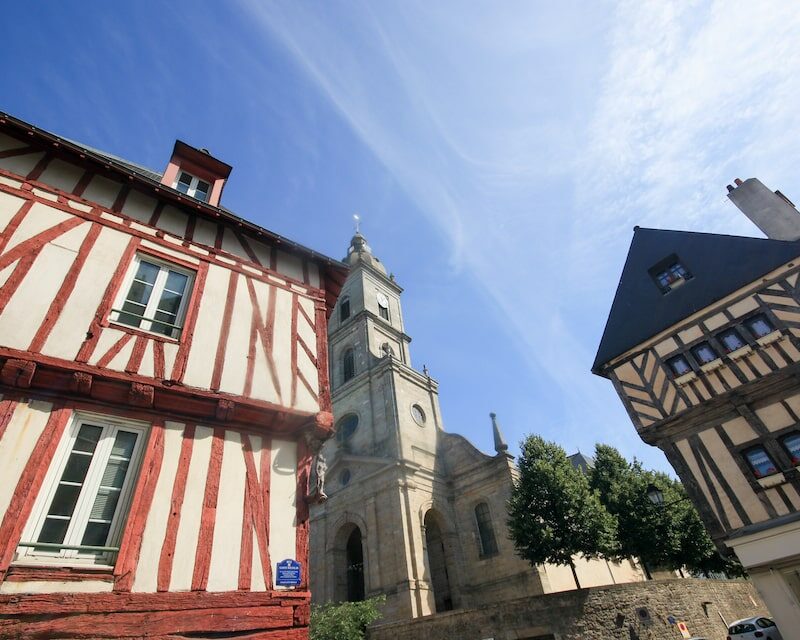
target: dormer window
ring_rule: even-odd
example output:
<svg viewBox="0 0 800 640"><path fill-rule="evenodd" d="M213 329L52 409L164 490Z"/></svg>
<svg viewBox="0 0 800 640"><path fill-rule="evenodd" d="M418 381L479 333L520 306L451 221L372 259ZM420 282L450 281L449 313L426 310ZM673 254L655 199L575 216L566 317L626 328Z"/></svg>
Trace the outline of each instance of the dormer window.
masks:
<svg viewBox="0 0 800 640"><path fill-rule="evenodd" d="M207 202L209 197L210 189L210 184L184 171L180 171L176 183L172 186L178 191L203 202Z"/></svg>
<svg viewBox="0 0 800 640"><path fill-rule="evenodd" d="M654 280L662 293L667 293L691 279L692 275L675 254L673 254L660 262L648 271Z"/></svg>

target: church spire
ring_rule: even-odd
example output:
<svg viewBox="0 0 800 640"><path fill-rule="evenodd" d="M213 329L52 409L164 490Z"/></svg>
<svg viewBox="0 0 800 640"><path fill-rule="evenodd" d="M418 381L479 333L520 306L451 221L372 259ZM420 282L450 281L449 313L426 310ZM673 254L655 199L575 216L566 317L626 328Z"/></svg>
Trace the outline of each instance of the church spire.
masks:
<svg viewBox="0 0 800 640"><path fill-rule="evenodd" d="M492 412L490 415L492 421L495 451L498 453L506 453L508 449L508 446L504 439L496 418L496 414Z"/></svg>

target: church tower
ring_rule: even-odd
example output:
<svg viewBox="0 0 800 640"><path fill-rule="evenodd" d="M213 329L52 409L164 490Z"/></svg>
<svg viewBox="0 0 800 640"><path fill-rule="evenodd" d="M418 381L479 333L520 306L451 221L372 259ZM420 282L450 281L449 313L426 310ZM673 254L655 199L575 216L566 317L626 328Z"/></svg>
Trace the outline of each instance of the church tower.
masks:
<svg viewBox="0 0 800 640"><path fill-rule="evenodd" d="M373 252L359 231L352 238L345 261L351 270L329 322L332 399L337 435L323 446L325 497L312 506L310 569L312 596L315 602L354 600L385 593L384 620L407 619L476 604L483 600L487 580L508 586L514 596L542 592L540 575L515 556L505 528L505 504L513 475L513 461L495 423L496 456L483 455L461 436L443 432L436 383L426 372L413 369L401 304L402 289ZM518 577L510 582L501 576L511 573Z"/></svg>

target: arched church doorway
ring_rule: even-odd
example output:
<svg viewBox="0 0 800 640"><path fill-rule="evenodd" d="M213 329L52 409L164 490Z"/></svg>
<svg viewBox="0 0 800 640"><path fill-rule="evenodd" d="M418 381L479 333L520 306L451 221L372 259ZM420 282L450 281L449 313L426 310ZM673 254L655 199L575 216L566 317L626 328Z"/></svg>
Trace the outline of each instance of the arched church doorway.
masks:
<svg viewBox="0 0 800 640"><path fill-rule="evenodd" d="M343 526L337 534L334 552L335 580L335 600L356 602L364 600L365 596L364 561L362 534L358 526L352 523Z"/></svg>
<svg viewBox="0 0 800 640"><path fill-rule="evenodd" d="M428 564L431 574L431 580L433 588L436 612L448 611L453 609L453 604L443 536L441 528L433 511L427 511L424 521Z"/></svg>

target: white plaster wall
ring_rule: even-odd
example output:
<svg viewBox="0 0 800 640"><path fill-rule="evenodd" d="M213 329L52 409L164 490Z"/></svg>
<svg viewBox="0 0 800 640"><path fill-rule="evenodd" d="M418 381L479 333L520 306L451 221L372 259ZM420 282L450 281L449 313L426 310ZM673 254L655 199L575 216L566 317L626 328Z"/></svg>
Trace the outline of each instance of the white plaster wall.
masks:
<svg viewBox="0 0 800 640"><path fill-rule="evenodd" d="M296 559L296 516L297 446L295 442L282 440L273 440L271 453L270 506L269 520L270 524L269 556L272 563L273 579L276 563L286 559ZM305 565L301 570L308 571Z"/></svg>
<svg viewBox="0 0 800 640"><path fill-rule="evenodd" d="M213 247L215 243L217 230L217 225L214 223L205 219L197 217L193 238L195 242L203 244L210 247Z"/></svg>
<svg viewBox="0 0 800 640"><path fill-rule="evenodd" d="M44 155L44 151L1 159L0 160L0 168L4 169L13 173L23 176L27 175L36 165ZM17 146L23 146L23 143Z"/></svg>
<svg viewBox="0 0 800 640"><path fill-rule="evenodd" d="M74 218L74 216L36 201L33 205L10 239L6 246L5 251L9 250L16 246L21 242L68 219Z"/></svg>
<svg viewBox="0 0 800 640"><path fill-rule="evenodd" d="M220 391L239 395L243 392L250 339L250 332L252 309L246 284L242 275L237 275L238 282L225 355L225 361L220 384Z"/></svg>
<svg viewBox="0 0 800 640"><path fill-rule="evenodd" d="M276 304L273 358L280 382L283 400L286 405L290 405L291 399L292 370L291 365L291 316L292 294L282 289L276 289Z"/></svg>
<svg viewBox="0 0 800 640"><path fill-rule="evenodd" d="M107 208L112 206L118 195L122 186L120 183L108 179L100 175L95 175L81 196L83 199L95 202Z"/></svg>
<svg viewBox="0 0 800 640"><path fill-rule="evenodd" d="M157 588L157 577L160 555L166 533L167 524L171 509L171 499L174 481L179 461L183 436L184 424L170 421L166 421L165 427L163 459L152 502L143 533L139 559L132 588L133 592L155 592Z"/></svg>
<svg viewBox="0 0 800 640"><path fill-rule="evenodd" d="M28 144L24 141L8 135L4 133L0 133L0 151L5 151L5 150L21 148Z"/></svg>
<svg viewBox="0 0 800 640"><path fill-rule="evenodd" d="M165 206L162 211L157 223L158 227L166 231L182 237L185 235L188 218L186 214L171 206Z"/></svg>
<svg viewBox="0 0 800 640"><path fill-rule="evenodd" d="M35 446L45 427L52 409L52 404L38 401L32 401L28 403L19 403L0 441L0 470L2 470L2 482L0 482L0 518L4 515L14 494L19 479Z"/></svg>
<svg viewBox="0 0 800 640"><path fill-rule="evenodd" d="M212 265L209 268L200 308L192 345L189 355L184 381L187 385L206 388L210 386L214 363L228 289L229 273L226 269Z"/></svg>
<svg viewBox="0 0 800 640"><path fill-rule="evenodd" d="M189 591L191 586L200 526L207 474L210 458L213 429L206 427L197 426L187 480L186 489L177 536L170 586L170 591Z"/></svg>
<svg viewBox="0 0 800 640"><path fill-rule="evenodd" d="M223 234L222 249L227 252L246 260L251 260L239 241L236 237L231 228L226 227Z"/></svg>
<svg viewBox="0 0 800 640"><path fill-rule="evenodd" d="M79 581L38 581L12 582L6 581L0 584L0 594L47 593L100 593L113 591L114 582L110 581L93 580L83 580Z"/></svg>
<svg viewBox="0 0 800 640"><path fill-rule="evenodd" d="M139 191L135 190L131 190L126 197L125 202L121 210L121 213L145 223L148 223L155 209L157 203L156 199L146 195Z"/></svg>
<svg viewBox="0 0 800 640"><path fill-rule="evenodd" d="M25 200L0 191L0 230L4 230L12 218L19 210L25 202Z"/></svg>
<svg viewBox="0 0 800 640"><path fill-rule="evenodd" d="M40 177L39 181L66 192L71 193L84 173L83 169L73 164L69 163L57 158L49 162L45 170Z"/></svg>
<svg viewBox="0 0 800 640"><path fill-rule="evenodd" d="M45 355L73 360L86 337L86 334L112 273L107 266L118 263L129 239L125 234L109 228L103 228L78 277L73 290L42 350ZM36 295L41 294L36 288Z"/></svg>
<svg viewBox="0 0 800 640"><path fill-rule="evenodd" d="M786 640L797 637L795 633L800 627L800 607L796 598L778 571L762 570L760 571L751 571L750 576L756 588L766 604L775 621Z"/></svg>
<svg viewBox="0 0 800 640"><path fill-rule="evenodd" d="M243 521L243 505L246 477L246 470L240 433L227 429L225 436L212 549L207 588L208 591L235 591L238 587L238 579Z"/></svg>
<svg viewBox="0 0 800 640"><path fill-rule="evenodd" d="M0 316L0 334L4 346L23 350L27 350L42 322L74 258L74 252L50 244L44 247L26 276L26 281L15 293ZM73 231L85 235L88 225L85 229L78 228ZM36 283L34 287L29 284Z"/></svg>

